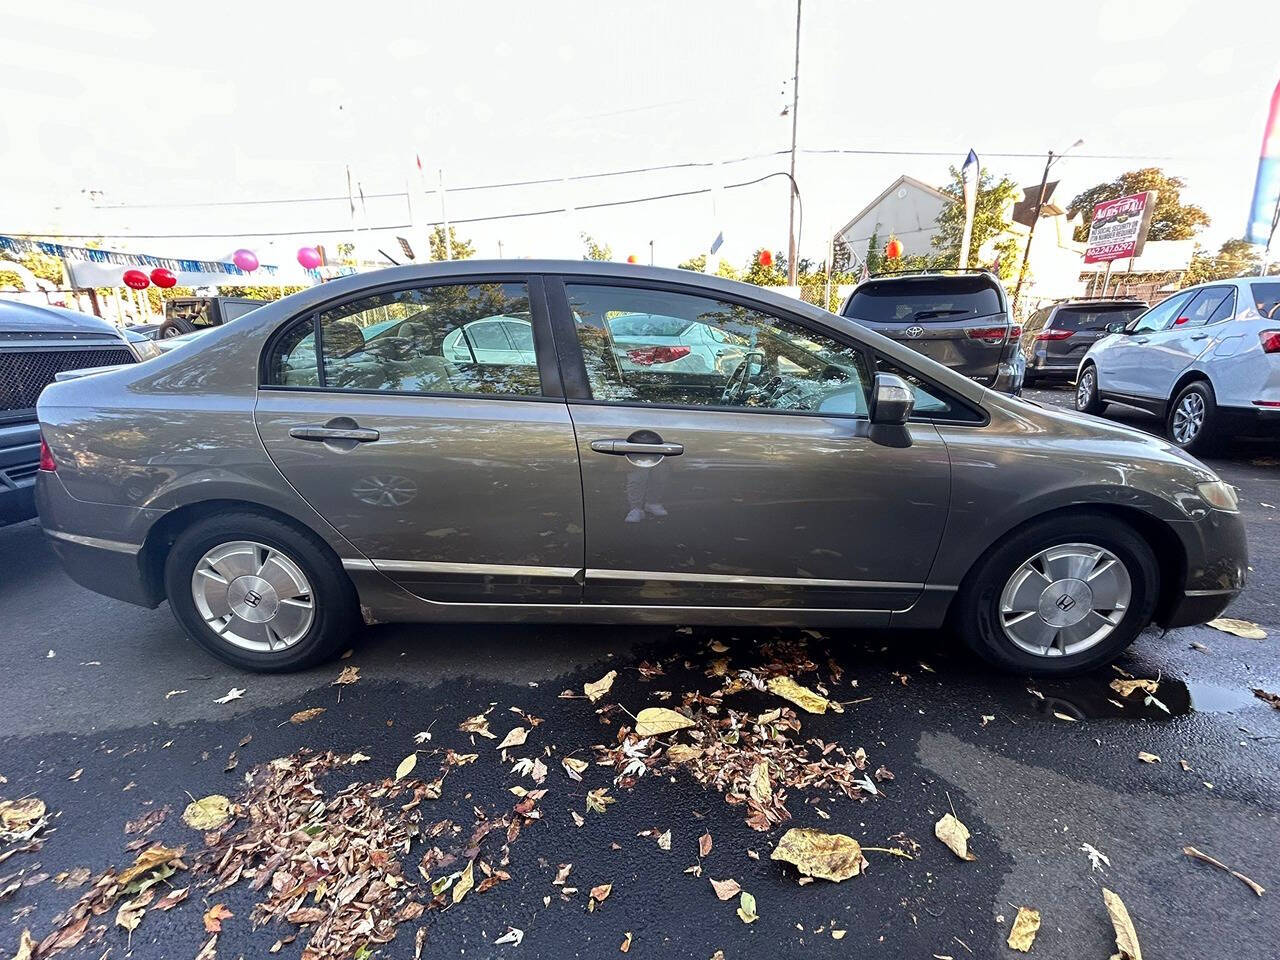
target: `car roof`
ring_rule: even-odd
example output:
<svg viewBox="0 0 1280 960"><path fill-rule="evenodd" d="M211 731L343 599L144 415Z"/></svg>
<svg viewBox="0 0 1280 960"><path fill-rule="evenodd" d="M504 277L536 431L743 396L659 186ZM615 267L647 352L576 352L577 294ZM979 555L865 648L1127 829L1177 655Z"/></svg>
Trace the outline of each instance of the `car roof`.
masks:
<svg viewBox="0 0 1280 960"><path fill-rule="evenodd" d="M57 306L36 304L4 299L0 299L0 329L28 332L83 332L119 334L118 329L108 321L96 316Z"/></svg>

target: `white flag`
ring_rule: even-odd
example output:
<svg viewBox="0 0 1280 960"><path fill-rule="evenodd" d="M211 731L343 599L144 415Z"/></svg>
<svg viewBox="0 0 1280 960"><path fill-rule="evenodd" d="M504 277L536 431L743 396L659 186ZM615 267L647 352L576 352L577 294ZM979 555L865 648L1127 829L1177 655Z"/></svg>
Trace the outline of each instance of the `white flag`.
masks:
<svg viewBox="0 0 1280 960"><path fill-rule="evenodd" d="M962 167L961 174L965 211L965 217L958 266L965 269L968 265L979 177L979 161L975 152L971 149Z"/></svg>

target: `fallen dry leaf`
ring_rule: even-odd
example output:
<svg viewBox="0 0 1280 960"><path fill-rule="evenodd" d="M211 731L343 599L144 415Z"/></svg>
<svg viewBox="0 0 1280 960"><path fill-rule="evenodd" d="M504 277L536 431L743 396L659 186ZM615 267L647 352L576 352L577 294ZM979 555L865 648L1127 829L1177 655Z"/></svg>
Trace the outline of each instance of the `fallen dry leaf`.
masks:
<svg viewBox="0 0 1280 960"><path fill-rule="evenodd" d="M1007 940L1008 947L1025 953L1030 951L1041 923L1041 918L1039 910L1020 906Z"/></svg>
<svg viewBox="0 0 1280 960"><path fill-rule="evenodd" d="M1154 754L1146 751L1139 751L1137 755L1140 760L1146 763L1152 764L1161 762L1160 756Z"/></svg>
<svg viewBox="0 0 1280 960"><path fill-rule="evenodd" d="M668 760L674 763L681 763L694 761L701 757L703 752L701 748L677 743L667 748L666 755Z"/></svg>
<svg viewBox="0 0 1280 960"><path fill-rule="evenodd" d="M612 883L604 883L596 886L592 888L589 895L591 900L599 903L608 898L611 893L612 887Z"/></svg>
<svg viewBox="0 0 1280 960"><path fill-rule="evenodd" d="M1259 640L1266 639L1269 634L1257 624L1246 620L1228 618L1218 618L1207 622L1207 626L1223 632L1247 639Z"/></svg>
<svg viewBox="0 0 1280 960"><path fill-rule="evenodd" d="M1253 695L1274 707L1280 710L1280 695L1258 688L1252 688Z"/></svg>
<svg viewBox="0 0 1280 960"><path fill-rule="evenodd" d="M596 681L583 684L584 695L593 703L597 702L609 692L617 675L616 670L610 670L603 677Z"/></svg>
<svg viewBox="0 0 1280 960"><path fill-rule="evenodd" d="M24 929L21 935L17 952L12 960L33 960L37 946L28 929Z"/></svg>
<svg viewBox="0 0 1280 960"><path fill-rule="evenodd" d="M772 786L769 774L768 761L760 760L751 768L748 785L750 796L761 805L768 804L772 796Z"/></svg>
<svg viewBox="0 0 1280 960"><path fill-rule="evenodd" d="M452 891L452 902L456 904L460 903L467 893L470 892L474 885L474 860L470 860L458 880L453 886Z"/></svg>
<svg viewBox="0 0 1280 960"><path fill-rule="evenodd" d="M509 926L506 933L494 941L495 945L500 945L511 944L518 947L522 942L524 934L522 929Z"/></svg>
<svg viewBox="0 0 1280 960"><path fill-rule="evenodd" d="M501 750L517 746L523 745L526 741L528 730L521 726L517 726L510 731L502 741L497 745L496 749Z"/></svg>
<svg viewBox="0 0 1280 960"><path fill-rule="evenodd" d="M496 735L490 731L487 713L467 718L459 725L458 730L464 732L473 733L489 739L496 739ZM430 739L429 734L423 742Z"/></svg>
<svg viewBox="0 0 1280 960"><path fill-rule="evenodd" d="M171 848L160 845L155 845L148 848L139 854L132 865L121 872L115 880L121 888L126 888L134 881L155 870L166 866L177 860L182 856L183 848Z"/></svg>
<svg viewBox="0 0 1280 960"><path fill-rule="evenodd" d="M771 859L791 863L804 875L839 882L858 875L866 863L858 840L843 834L830 834L810 828L790 828L784 834L771 854Z"/></svg>
<svg viewBox="0 0 1280 960"><path fill-rule="evenodd" d="M830 705L830 701L808 688L785 676L779 676L768 679L767 683L768 691L795 704L810 713L819 714L824 714Z"/></svg>
<svg viewBox="0 0 1280 960"><path fill-rule="evenodd" d="M1265 893L1265 888L1240 872L1231 869L1221 862L1192 846L1183 847L1184 854L1212 865L1228 873L1248 886L1256 895L1261 896Z"/></svg>
<svg viewBox="0 0 1280 960"><path fill-rule="evenodd" d="M246 690L242 688L233 688L223 697L216 698L214 702L220 704L225 704L238 699L242 699Z"/></svg>
<svg viewBox="0 0 1280 960"><path fill-rule="evenodd" d="M631 931L626 931L622 942L620 946L620 952L624 953L628 953L633 941L633 936Z"/></svg>
<svg viewBox="0 0 1280 960"><path fill-rule="evenodd" d="M360 678L360 666L349 665L344 667L338 676L330 685L348 685L357 682Z"/></svg>
<svg viewBox="0 0 1280 960"><path fill-rule="evenodd" d="M47 808L44 802L33 796L23 799L0 802L0 832L17 835L25 833L42 820L47 812Z"/></svg>
<svg viewBox="0 0 1280 960"><path fill-rule="evenodd" d="M296 725L304 723L317 717L326 712L326 708L322 707L314 707L294 713L289 719L289 722Z"/></svg>
<svg viewBox="0 0 1280 960"><path fill-rule="evenodd" d="M736 911L738 916L744 923L749 924L758 919L756 898L751 894L743 891L740 896L740 904Z"/></svg>
<svg viewBox="0 0 1280 960"><path fill-rule="evenodd" d="M564 757L561 762L568 776L575 781L581 781L581 774L590 766L586 760L570 757Z"/></svg>
<svg viewBox="0 0 1280 960"><path fill-rule="evenodd" d="M396 770L394 779L398 781L409 775L415 768L417 761L417 755L416 751L403 759L398 766Z"/></svg>
<svg viewBox="0 0 1280 960"><path fill-rule="evenodd" d="M713 849L713 841L712 837L708 831L699 837L698 843L699 849L699 856L703 858L707 857Z"/></svg>
<svg viewBox="0 0 1280 960"><path fill-rule="evenodd" d="M659 707L650 707L642 710L637 714L635 732L640 737L662 736L694 725L693 721L679 713L671 709Z"/></svg>
<svg viewBox="0 0 1280 960"><path fill-rule="evenodd" d="M672 839L670 828L659 835L657 839L657 844L659 848L665 851L670 851Z"/></svg>
<svg viewBox="0 0 1280 960"><path fill-rule="evenodd" d="M218 937L215 933L204 945L196 956L195 960L216 960L217 956L216 951L216 946Z"/></svg>
<svg viewBox="0 0 1280 960"><path fill-rule="evenodd" d="M724 901L732 899L740 893L741 889L739 884L735 879L731 878L723 880L717 880L712 878L708 878L719 900Z"/></svg>
<svg viewBox="0 0 1280 960"><path fill-rule="evenodd" d="M1142 954L1138 939L1126 906L1118 895L1104 887L1102 893L1114 930L1118 953L1111 960L1142 960Z"/></svg>
<svg viewBox="0 0 1280 960"><path fill-rule="evenodd" d="M194 829L207 832L218 828L225 824L230 816L230 801L226 796L214 794L194 801L185 808L182 818L185 823Z"/></svg>
<svg viewBox="0 0 1280 960"><path fill-rule="evenodd" d="M219 903L212 906L204 913L203 918L204 928L207 933L219 933L222 929L222 921L235 916L225 904Z"/></svg>
<svg viewBox="0 0 1280 960"><path fill-rule="evenodd" d="M179 888L173 889L154 904L154 909L164 912L179 904L187 899L189 891L188 887Z"/></svg>
<svg viewBox="0 0 1280 960"><path fill-rule="evenodd" d="M1129 679L1115 678L1110 683L1110 687L1123 697L1127 697L1137 690L1141 690L1147 694L1156 694L1159 685L1158 681L1153 679Z"/></svg>
<svg viewBox="0 0 1280 960"><path fill-rule="evenodd" d="M116 925L121 927L131 934L141 922L146 911L146 904L150 898L150 894L122 903L117 911L115 919Z"/></svg>
<svg viewBox="0 0 1280 960"><path fill-rule="evenodd" d="M963 860L972 861L977 858L968 849L968 841L970 837L970 833L966 826L953 815L949 813L943 816L935 825L935 835L958 857Z"/></svg>

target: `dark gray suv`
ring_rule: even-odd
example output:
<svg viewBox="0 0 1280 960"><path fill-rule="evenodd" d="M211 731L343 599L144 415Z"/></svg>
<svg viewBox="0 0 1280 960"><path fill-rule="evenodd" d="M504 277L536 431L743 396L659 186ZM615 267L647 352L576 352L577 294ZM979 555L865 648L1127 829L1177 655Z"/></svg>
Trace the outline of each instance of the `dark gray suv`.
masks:
<svg viewBox="0 0 1280 960"><path fill-rule="evenodd" d="M1129 298L1106 300L1067 300L1040 308L1028 318L1022 337L1022 345L1027 357L1025 386L1044 381L1074 381L1081 360L1095 342L1108 334L1108 326L1117 323L1126 324L1148 308L1146 301Z"/></svg>
<svg viewBox="0 0 1280 960"><path fill-rule="evenodd" d="M1007 296L998 278L986 271L931 273L902 273L873 278L857 286L842 308L841 314L909 347L963 375L1002 392L1015 394L1021 390L1024 362L1018 348L1020 327L1012 322Z"/></svg>

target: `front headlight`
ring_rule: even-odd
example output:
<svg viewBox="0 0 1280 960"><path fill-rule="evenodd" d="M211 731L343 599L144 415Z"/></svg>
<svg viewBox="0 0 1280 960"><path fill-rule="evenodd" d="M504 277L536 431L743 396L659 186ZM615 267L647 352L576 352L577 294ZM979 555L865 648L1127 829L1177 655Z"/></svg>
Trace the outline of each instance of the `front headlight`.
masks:
<svg viewBox="0 0 1280 960"><path fill-rule="evenodd" d="M129 345L133 350L139 361L145 361L160 356L162 352L154 341L130 331L125 331L124 336Z"/></svg>
<svg viewBox="0 0 1280 960"><path fill-rule="evenodd" d="M1214 509L1233 513L1238 511L1238 499L1234 487L1220 479L1212 482L1203 482L1196 485L1197 494Z"/></svg>

